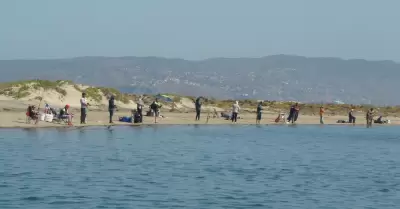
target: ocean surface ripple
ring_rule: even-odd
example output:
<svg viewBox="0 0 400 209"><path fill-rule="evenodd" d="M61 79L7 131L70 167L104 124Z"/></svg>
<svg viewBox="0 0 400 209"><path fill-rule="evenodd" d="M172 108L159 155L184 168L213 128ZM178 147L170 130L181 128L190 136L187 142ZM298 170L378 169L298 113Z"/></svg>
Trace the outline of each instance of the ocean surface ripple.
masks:
<svg viewBox="0 0 400 209"><path fill-rule="evenodd" d="M0 140L0 209L17 208L44 209L97 208L202 208L206 209L223 208L301 208L305 209L318 208L354 209L359 208L396 209L400 204L400 130L396 127L376 127L369 129L362 127L334 126L211 126L173 126L91 128L33 129L1 129Z"/></svg>

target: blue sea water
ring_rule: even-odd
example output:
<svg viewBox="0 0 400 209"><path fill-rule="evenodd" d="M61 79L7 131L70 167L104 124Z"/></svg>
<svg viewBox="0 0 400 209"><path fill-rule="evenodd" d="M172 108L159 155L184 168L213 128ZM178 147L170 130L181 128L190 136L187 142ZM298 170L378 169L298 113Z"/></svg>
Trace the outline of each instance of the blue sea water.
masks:
<svg viewBox="0 0 400 209"><path fill-rule="evenodd" d="M359 208L394 209L400 207L400 131L398 127L376 127L372 128L345 126L220 126L182 126L173 126L91 128L35 129L0 129L0 208L60 209L83 208L197 208L211 209L218 208L299 208L304 209L321 208L354 209Z"/></svg>

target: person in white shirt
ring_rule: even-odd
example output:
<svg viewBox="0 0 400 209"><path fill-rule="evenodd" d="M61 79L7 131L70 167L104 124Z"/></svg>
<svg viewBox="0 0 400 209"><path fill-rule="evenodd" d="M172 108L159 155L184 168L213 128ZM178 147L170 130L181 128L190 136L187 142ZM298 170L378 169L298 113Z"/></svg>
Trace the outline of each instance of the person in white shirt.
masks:
<svg viewBox="0 0 400 209"><path fill-rule="evenodd" d="M140 123L144 122L143 121L143 108L144 106L143 97L144 96L140 95L137 103L137 111L140 116Z"/></svg>
<svg viewBox="0 0 400 209"><path fill-rule="evenodd" d="M87 107L88 105L89 107L89 103L87 103L86 98L86 93L82 93L82 98L80 99L81 109L81 119L80 123L82 124L86 124Z"/></svg>
<svg viewBox="0 0 400 209"><path fill-rule="evenodd" d="M239 113L240 107L238 101L236 101L232 106L232 114L231 118L232 122L236 122L235 123L237 122L238 111Z"/></svg>

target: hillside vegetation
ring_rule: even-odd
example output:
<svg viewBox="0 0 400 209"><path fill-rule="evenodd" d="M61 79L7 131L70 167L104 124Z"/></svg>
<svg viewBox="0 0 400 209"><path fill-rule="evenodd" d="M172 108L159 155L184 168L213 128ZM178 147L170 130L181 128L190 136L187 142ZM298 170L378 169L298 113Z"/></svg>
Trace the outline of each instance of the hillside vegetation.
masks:
<svg viewBox="0 0 400 209"><path fill-rule="evenodd" d="M62 80L53 81L45 80L27 80L25 81L19 81L4 83L0 83L0 95L4 97L19 100L29 101L38 100L43 100L51 104L61 106L67 103L79 108L79 99L82 92L86 93L88 99L98 105L103 107L107 106L107 96L114 95L119 107L136 108L134 101L137 101L138 95L121 93L118 89L103 87L87 86L73 83L72 81ZM363 112L372 107L378 110L379 114L383 115L400 116L400 106L383 106L340 104L323 104L327 115L347 115L348 111L352 108L359 112ZM164 104L164 108L174 111L192 111L194 108L194 103L195 97L175 94L165 94L173 100L170 102L159 100ZM230 110L234 100L220 100L213 98L206 98L203 102L203 109L222 111L226 110ZM264 111L273 112L287 112L294 102L263 101ZM318 115L321 104L314 104L300 103L301 114L314 115ZM240 105L244 111L251 112L255 112L258 102L257 100L240 100ZM155 95L143 94L143 100L147 105L156 99Z"/></svg>
<svg viewBox="0 0 400 209"><path fill-rule="evenodd" d="M111 95L114 95L116 100L121 103L126 105L131 103L129 96L121 93L117 90L112 88L88 86L73 83L72 81L60 80L55 81L43 80L27 80L23 81L19 81L3 83L0 84L0 95L18 100L44 100L49 103L58 104L60 100L63 103L67 103L73 100L76 107L82 92L86 93L88 99L98 105L106 105L107 98Z"/></svg>

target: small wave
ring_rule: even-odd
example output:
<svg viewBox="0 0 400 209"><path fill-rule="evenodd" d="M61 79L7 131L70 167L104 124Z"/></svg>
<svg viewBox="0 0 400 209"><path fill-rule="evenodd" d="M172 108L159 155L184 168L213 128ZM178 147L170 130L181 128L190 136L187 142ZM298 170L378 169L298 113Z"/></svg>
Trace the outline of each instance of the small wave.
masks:
<svg viewBox="0 0 400 209"><path fill-rule="evenodd" d="M21 198L21 200L28 201L35 201L44 200L44 198L34 196L31 196L27 197Z"/></svg>

